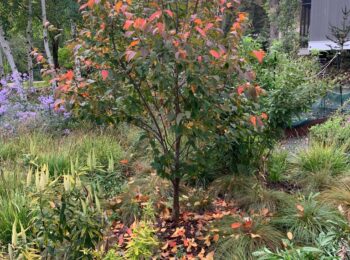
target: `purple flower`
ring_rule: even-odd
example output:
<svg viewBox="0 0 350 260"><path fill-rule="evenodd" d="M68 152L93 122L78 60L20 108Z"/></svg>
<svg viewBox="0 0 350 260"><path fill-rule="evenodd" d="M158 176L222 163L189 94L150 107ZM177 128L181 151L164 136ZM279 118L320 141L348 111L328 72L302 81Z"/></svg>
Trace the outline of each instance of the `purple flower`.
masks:
<svg viewBox="0 0 350 260"><path fill-rule="evenodd" d="M41 105L44 110L49 110L49 111L53 110L55 101L53 97L54 96L41 96L38 98Z"/></svg>

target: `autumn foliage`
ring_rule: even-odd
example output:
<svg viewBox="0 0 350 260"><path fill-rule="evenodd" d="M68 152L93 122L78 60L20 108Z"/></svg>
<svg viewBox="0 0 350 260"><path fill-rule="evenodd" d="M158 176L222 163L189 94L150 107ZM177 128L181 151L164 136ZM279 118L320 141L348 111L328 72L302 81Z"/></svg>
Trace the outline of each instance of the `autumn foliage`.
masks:
<svg viewBox="0 0 350 260"><path fill-rule="evenodd" d="M154 154L153 166L161 176L172 181L174 191L173 204L173 215L176 221L179 217L179 195L180 183L183 178L195 178L208 151L208 144L215 141L222 136L234 140L238 137L263 128L268 116L259 112L256 99L265 92L255 83L255 75L246 60L238 55L238 46L247 21L247 14L238 12L238 2L233 0L207 1L116 1L106 0L98 1L91 0L81 2L81 9L85 22L74 48L79 49L77 57L80 66L75 69L79 74L69 71L59 77L60 96L80 115L102 122L116 123L124 120L145 130L145 137L151 141ZM261 64L265 54L261 49L252 53Z"/></svg>

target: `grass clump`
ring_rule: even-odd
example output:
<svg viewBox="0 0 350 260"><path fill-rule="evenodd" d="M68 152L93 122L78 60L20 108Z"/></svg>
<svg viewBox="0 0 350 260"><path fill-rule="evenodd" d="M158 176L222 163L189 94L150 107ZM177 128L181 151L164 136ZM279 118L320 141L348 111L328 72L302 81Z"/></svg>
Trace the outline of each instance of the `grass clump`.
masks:
<svg viewBox="0 0 350 260"><path fill-rule="evenodd" d="M326 233L335 229L340 232L341 228L344 226L345 222L344 218L340 215L338 211L321 201L317 200L319 194L311 194L307 197L302 197L300 201L292 207L286 207L281 210L273 222L278 226L287 232L291 232L293 234L295 241L301 244L308 245L315 243L318 237L321 233Z"/></svg>
<svg viewBox="0 0 350 260"><path fill-rule="evenodd" d="M305 151L300 152L296 157L294 163L294 168L296 176L296 181L303 187L305 191L319 191L324 189L330 185L334 182L334 178L340 175L346 174L349 169L349 163L348 158L346 154L342 148L337 148L334 146L325 146L318 143L314 143L310 148Z"/></svg>
<svg viewBox="0 0 350 260"><path fill-rule="evenodd" d="M274 151L270 157L268 163L268 179L269 181L274 183L282 181L284 176L286 173L288 169L288 162L287 158L288 156L288 152L286 151L281 150L277 151Z"/></svg>
<svg viewBox="0 0 350 260"><path fill-rule="evenodd" d="M223 219L214 223L213 227L219 229L221 238L215 251L215 259L226 260L226 259L239 260L243 259L248 260L255 259L252 253L266 246L272 250L276 250L277 248L281 247L282 243L283 234L270 223L268 218L260 216L256 216L244 218L236 216L228 216Z"/></svg>

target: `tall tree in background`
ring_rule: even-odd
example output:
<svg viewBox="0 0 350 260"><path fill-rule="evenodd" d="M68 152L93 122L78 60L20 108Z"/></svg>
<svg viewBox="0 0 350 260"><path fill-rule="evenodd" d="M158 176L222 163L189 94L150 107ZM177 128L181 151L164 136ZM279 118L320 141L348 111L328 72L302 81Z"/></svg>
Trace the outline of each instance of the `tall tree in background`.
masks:
<svg viewBox="0 0 350 260"><path fill-rule="evenodd" d="M27 49L27 62L29 83L29 87L32 88L34 79L33 66L32 54L31 54L33 50L33 42L32 38L33 32L32 27L33 19L32 0L28 0L28 19L26 31Z"/></svg>
<svg viewBox="0 0 350 260"><path fill-rule="evenodd" d="M270 25L270 42L274 40L279 38L279 34L278 21L277 21L279 5L279 0L269 0L269 7Z"/></svg>
<svg viewBox="0 0 350 260"><path fill-rule="evenodd" d="M41 12L42 16L43 32L43 39L45 51L49 65L51 70L54 70L55 68L51 52L49 44L48 26L50 25L50 24L48 20L47 21L46 6L46 0L41 0Z"/></svg>
<svg viewBox="0 0 350 260"><path fill-rule="evenodd" d="M3 57L2 52L0 47L0 79L1 79L5 76L4 65Z"/></svg>
<svg viewBox="0 0 350 260"><path fill-rule="evenodd" d="M17 86L21 86L22 85L19 77L19 73L16 65L15 62L9 43L5 35L5 33L3 27L0 20L0 45L11 68L14 81Z"/></svg>

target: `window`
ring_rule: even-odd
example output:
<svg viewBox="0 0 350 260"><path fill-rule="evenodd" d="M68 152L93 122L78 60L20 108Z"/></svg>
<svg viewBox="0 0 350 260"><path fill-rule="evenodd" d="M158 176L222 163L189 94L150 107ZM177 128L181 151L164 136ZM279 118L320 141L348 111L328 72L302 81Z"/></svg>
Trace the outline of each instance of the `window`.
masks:
<svg viewBox="0 0 350 260"><path fill-rule="evenodd" d="M301 47L307 47L309 34L310 21L311 15L311 0L303 0L302 3L301 16L300 29Z"/></svg>

